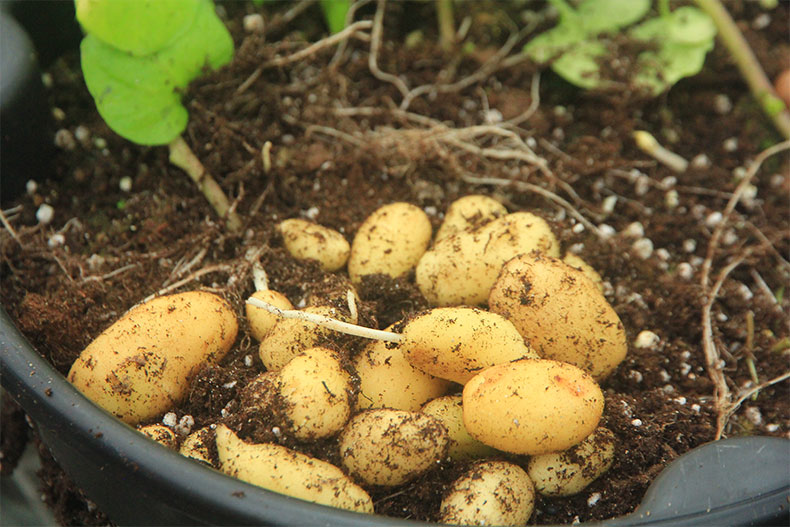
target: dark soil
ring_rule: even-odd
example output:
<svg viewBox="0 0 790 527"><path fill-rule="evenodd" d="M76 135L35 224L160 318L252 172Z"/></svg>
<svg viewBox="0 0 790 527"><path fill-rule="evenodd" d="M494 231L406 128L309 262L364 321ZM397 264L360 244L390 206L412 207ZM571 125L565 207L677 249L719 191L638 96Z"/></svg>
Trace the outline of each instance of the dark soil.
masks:
<svg viewBox="0 0 790 527"><path fill-rule="evenodd" d="M234 63L193 83L185 97L191 118L184 138L234 202L245 223L243 235L231 236L183 172L168 164L167 149L135 146L112 133L101 120L82 82L77 54L69 53L51 67L50 105L57 115L60 144L56 174L39 182L37 190L3 207L17 240L5 229L0 231L1 302L38 351L64 373L86 345L131 306L150 295L182 282L171 291L202 289L217 292L232 302L243 323L237 343L226 359L201 371L176 416L193 415L197 427L220 421L222 413L238 411L243 386L263 369L244 323L244 299L254 291L245 251L259 247L271 285L298 306L348 283L345 271L328 276L315 263L292 260L274 230L278 220L303 216L340 231L351 241L360 223L378 206L404 200L425 209L436 228L451 201L473 192L493 195L512 211L529 210L547 218L565 249L578 253L604 277L606 296L624 323L629 341L629 356L603 385L607 398L603 423L616 434L618 458L610 471L576 497L539 500L531 522L538 524L598 520L634 511L648 485L668 462L715 437L717 408L702 344L703 309L708 293L699 280L714 226L711 215L724 209L744 169L763 149L781 140L759 110L722 46L718 43L701 74L681 82L667 94L651 101L629 91L603 94L580 92L545 71L540 80L540 104L529 118L510 128L546 162L547 171L518 158L501 159L440 139L437 124L455 130L512 119L528 109L535 66L524 62L499 70L462 89L416 97L406 113L396 110L403 97L393 84L375 78L368 65L369 44L352 39L339 61L333 63L334 46L284 67L268 68L240 95L237 90L263 62L322 38L315 5L287 25L277 20L292 4L266 4L267 33L245 34L241 18L255 8L239 1L222 7L237 44ZM728 385L733 394L788 372L790 245L790 174L786 152L767 160L755 177L756 197L738 204L712 260L711 282L734 257L745 259L725 280L712 309L713 340L721 354ZM451 83L472 74L503 45L519 12L505 13L505 4L469 4L471 53L442 53L435 44L435 16L429 3L388 4L378 66L414 87L426 83ZM770 12L768 25L755 30L763 13L757 1L727 3L771 79L790 63L790 7L784 3ZM433 520L445 487L463 467L447 462L403 487L371 490L378 514ZM410 278L372 277L359 288L363 324L382 328L428 305ZM743 402L724 427L724 436L751 434L790 437L788 382L770 385ZM107 519L89 503L44 451L41 483L62 524L105 524ZM614 235L602 239L542 195L514 185L482 185L468 182L469 176L527 182L560 195L593 224L613 227ZM695 163L678 175L637 149L630 134L637 129L649 130L662 144ZM28 429L17 409L3 405L3 474L27 439ZM460 137L466 146L518 150L502 136L490 130ZM330 459L337 454L334 440L315 445L289 444ZM34 214L43 202L54 207L54 221L40 226ZM632 345L643 330L655 332L659 342L643 349ZM425 37L412 47L402 45L406 35L420 28ZM267 174L260 153L270 140L273 166ZM638 239L650 239L653 253L640 255ZM358 350L362 343L346 339L331 344ZM357 18L372 18L375 6L367 5ZM669 191L677 191L677 206L666 205ZM131 192L119 189L123 178L131 178ZM615 209L606 211L605 199L616 196ZM754 316L751 336L746 318Z"/></svg>

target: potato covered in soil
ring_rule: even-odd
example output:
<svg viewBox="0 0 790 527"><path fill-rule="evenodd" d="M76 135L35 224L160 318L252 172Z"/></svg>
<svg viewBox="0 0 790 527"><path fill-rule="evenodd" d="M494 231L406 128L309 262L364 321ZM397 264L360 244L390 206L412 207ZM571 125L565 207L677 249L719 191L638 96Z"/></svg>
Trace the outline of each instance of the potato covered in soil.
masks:
<svg viewBox="0 0 790 527"><path fill-rule="evenodd" d="M396 202L382 207L373 212L360 226L353 240L348 265L348 272L352 282L358 284L365 275L382 274L397 278L414 268L426 250L431 240L432 229L429 217L419 208L406 202Z"/></svg>
<svg viewBox="0 0 790 527"><path fill-rule="evenodd" d="M167 426L160 424L153 424L144 426L138 428L138 431L145 435L154 441L166 447L166 448L175 449L177 443L175 433Z"/></svg>
<svg viewBox="0 0 790 527"><path fill-rule="evenodd" d="M477 462L462 476L453 483L441 504L439 522L445 524L464 525L521 526L526 524L532 514L534 508L535 490L532 482L526 472L516 465L502 461Z"/></svg>
<svg viewBox="0 0 790 527"><path fill-rule="evenodd" d="M208 426L189 434L184 440L180 446L179 453L184 456L213 466L212 448L214 444L214 431Z"/></svg>
<svg viewBox="0 0 790 527"><path fill-rule="evenodd" d="M245 309L251 335L259 342L262 341L269 332L280 319L278 316L262 308L249 304L245 304ZM252 297L272 305L282 310L288 310L293 309L293 306L286 296L276 291L267 289L254 292Z"/></svg>
<svg viewBox="0 0 790 527"><path fill-rule="evenodd" d="M451 459L464 461L486 457L497 452L494 448L488 446L473 438L466 429L463 420L462 395L451 395L436 398L424 405L421 410L424 413L432 416L439 420L449 433L449 446L448 455Z"/></svg>
<svg viewBox="0 0 790 527"><path fill-rule="evenodd" d="M204 364L219 361L231 348L238 330L238 322L230 305L219 296L205 292L188 292L157 298L133 308L90 343L74 363L67 378L90 399L128 424L135 424L154 417L177 405L186 394L192 377Z"/></svg>
<svg viewBox="0 0 790 527"><path fill-rule="evenodd" d="M539 493L546 496L568 496L580 492L609 469L614 461L615 451L615 437L611 431L600 426L589 436L580 443L566 451L532 456L529 461L527 471Z"/></svg>
<svg viewBox="0 0 790 527"><path fill-rule="evenodd" d="M599 291L603 292L603 280L600 274L595 269L579 256L569 252L563 258L563 262L568 265L581 271L595 284Z"/></svg>
<svg viewBox="0 0 790 527"><path fill-rule="evenodd" d="M425 402L445 394L451 385L449 381L434 376L417 369L407 360L399 346L383 341L372 341L354 358L353 365L360 380L358 407L362 409L373 408L388 408L411 411L417 411Z"/></svg>
<svg viewBox="0 0 790 527"><path fill-rule="evenodd" d="M429 374L463 384L487 367L524 358L539 358L537 354L526 346L523 338L513 324L500 315L475 308L454 307L450 308L436 308L420 314L410 319L401 330L402 339L399 345L408 361L417 368Z"/></svg>
<svg viewBox="0 0 790 527"><path fill-rule="evenodd" d="M447 431L439 421L426 414L388 409L364 411L353 418L340 436L339 445L343 465L350 474L369 484L385 486L396 486L411 480L428 470L446 455L449 439Z"/></svg>
<svg viewBox="0 0 790 527"><path fill-rule="evenodd" d="M278 230L283 238L284 244L289 253L296 259L301 260L311 259L317 261L324 271L331 272L336 271L345 266L350 254L350 245L340 232L304 219L293 218L281 222L278 226Z"/></svg>
<svg viewBox="0 0 790 527"><path fill-rule="evenodd" d="M226 425L219 425L216 430L216 444L220 468L223 472L249 483L303 500L364 513L373 513L373 506L371 498L362 488L357 485L336 466L276 444L249 444L239 438Z"/></svg>
<svg viewBox="0 0 790 527"><path fill-rule="evenodd" d="M333 435L341 430L351 416L351 395L353 388L350 375L343 369L340 356L335 352L325 348L317 347L306 350L304 354L294 358L279 371L279 392L283 402L285 414L295 437L304 440L318 439Z"/></svg>
<svg viewBox="0 0 790 527"><path fill-rule="evenodd" d="M545 359L524 359L516 362L490 367L471 379L465 386L463 392L463 409L464 423L469 434L485 444L509 453L534 455L565 450L579 443L596 429L603 413L604 399L601 389L587 373L570 364Z"/></svg>
<svg viewBox="0 0 790 527"><path fill-rule="evenodd" d="M559 257L559 243L545 220L529 212L517 212L496 219L475 230L458 232L438 241L420 260L416 270L416 281L420 290L429 302L434 306L477 305L486 301L504 263L519 254L535 252Z"/></svg>
<svg viewBox="0 0 790 527"><path fill-rule="evenodd" d="M554 258L537 254L517 256L505 265L489 298L490 309L510 320L524 337L527 343L543 357L573 364L589 372L597 379L604 379L623 361L627 351L626 333L618 315L592 281L582 272Z"/></svg>
<svg viewBox="0 0 790 527"><path fill-rule="evenodd" d="M435 237L435 242L454 234L465 231L474 230L490 222L507 214L507 209L499 201L484 195L468 195L458 199L451 204L446 212L445 217Z"/></svg>

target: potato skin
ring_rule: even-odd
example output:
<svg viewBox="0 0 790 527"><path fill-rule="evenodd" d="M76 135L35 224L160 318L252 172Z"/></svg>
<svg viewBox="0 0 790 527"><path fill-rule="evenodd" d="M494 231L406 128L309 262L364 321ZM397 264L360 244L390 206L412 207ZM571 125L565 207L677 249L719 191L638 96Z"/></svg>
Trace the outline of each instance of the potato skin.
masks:
<svg viewBox="0 0 790 527"><path fill-rule="evenodd" d="M580 492L609 469L613 463L615 454L615 437L611 431L600 426L589 436L580 443L566 451L544 454L531 457L528 464L527 472L535 484L536 490L541 494L547 496L569 496Z"/></svg>
<svg viewBox="0 0 790 527"><path fill-rule="evenodd" d="M166 448L175 449L177 444L175 433L168 427L162 424L152 424L140 427L139 426L138 431L150 438L152 440L166 447Z"/></svg>
<svg viewBox="0 0 790 527"><path fill-rule="evenodd" d="M603 280L600 274L590 265L579 256L568 251L563 258L563 262L568 265L581 271L596 285L597 289L603 293Z"/></svg>
<svg viewBox="0 0 790 527"><path fill-rule="evenodd" d="M496 450L471 437L464 425L463 418L462 395L451 395L436 398L423 405L421 411L438 419L448 431L449 437L449 445L448 456L454 460L466 461L481 458L495 454Z"/></svg>
<svg viewBox="0 0 790 527"><path fill-rule="evenodd" d="M419 208L406 202L396 202L379 208L366 219L359 228L353 240L348 265L348 273L353 283L358 284L364 275L375 274L383 274L396 278L406 273L416 266L418 261L425 252L431 240L432 229L429 217Z"/></svg>
<svg viewBox="0 0 790 527"><path fill-rule="evenodd" d="M249 444L240 439L226 425L219 425L216 430L216 443L220 467L223 472L249 483L283 494L311 502L366 513L373 513L373 503L366 491L357 485L336 466L279 445L271 444Z"/></svg>
<svg viewBox="0 0 790 527"><path fill-rule="evenodd" d="M471 379L465 386L463 392L463 409L464 423L469 434L485 444L509 453L534 455L565 450L585 439L598 425L604 409L604 399L601 389L589 375L575 366L557 361L540 359L524 359L519 361L490 367Z"/></svg>
<svg viewBox="0 0 790 527"><path fill-rule="evenodd" d="M517 256L505 265L489 297L490 309L511 321L529 344L541 357L571 363L589 372L597 379L604 379L623 361L627 351L627 342L624 328L617 314L594 284L582 272L554 258L537 254Z"/></svg>
<svg viewBox="0 0 790 527"><path fill-rule="evenodd" d="M417 315L409 320L401 330L402 339L399 345L408 361L420 370L435 376L463 384L487 367L528 357L538 358L537 354L524 344L524 339L511 322L498 314L474 308L451 307L433 309Z"/></svg>
<svg viewBox="0 0 790 527"><path fill-rule="evenodd" d="M444 524L473 525L522 526L526 524L532 514L534 507L535 492L533 484L526 472L516 465L502 461L477 462L462 476L454 482L441 504L439 522Z"/></svg>
<svg viewBox="0 0 790 527"><path fill-rule="evenodd" d="M295 258L301 260L311 259L317 261L325 271L330 272L336 271L345 266L350 254L350 245L340 232L330 228L303 219L293 218L280 222L278 229L283 238L286 249Z"/></svg>
<svg viewBox="0 0 790 527"><path fill-rule="evenodd" d="M192 377L203 364L218 361L229 351L237 335L238 323L235 315L229 304L219 296L205 292L188 292L156 298L133 308L101 334L85 348L70 370L68 380L91 400L128 424L135 424L154 417L178 404L186 394Z"/></svg>
<svg viewBox="0 0 790 527"><path fill-rule="evenodd" d="M459 232L477 229L490 222L507 214L507 210L504 205L492 198L484 195L467 195L452 202L448 208L443 221L435 237L435 242Z"/></svg>
<svg viewBox="0 0 790 527"><path fill-rule="evenodd" d="M249 326L250 332L254 339L260 343L279 320L278 316L262 308L249 304L245 304L245 311ZM285 295L273 290L261 290L253 293L252 297L272 305L282 310L290 310L294 307Z"/></svg>
<svg viewBox="0 0 790 527"><path fill-rule="evenodd" d="M179 453L184 456L204 463L211 466L214 466L212 451L214 444L214 432L208 425L188 435L182 443L179 449Z"/></svg>
<svg viewBox="0 0 790 527"><path fill-rule="evenodd" d="M445 394L451 385L448 381L423 372L409 363L400 347L383 341L373 341L354 357L353 366L360 380L360 392L358 398L358 407L362 409L386 407L399 410L416 411L427 401ZM392 327L386 329L391 331Z"/></svg>
<svg viewBox="0 0 790 527"><path fill-rule="evenodd" d="M385 486L396 486L415 478L425 472L446 455L449 441L448 433L438 420L426 414L388 409L367 410L354 417L340 436L339 447L343 465L349 473L369 484Z"/></svg>

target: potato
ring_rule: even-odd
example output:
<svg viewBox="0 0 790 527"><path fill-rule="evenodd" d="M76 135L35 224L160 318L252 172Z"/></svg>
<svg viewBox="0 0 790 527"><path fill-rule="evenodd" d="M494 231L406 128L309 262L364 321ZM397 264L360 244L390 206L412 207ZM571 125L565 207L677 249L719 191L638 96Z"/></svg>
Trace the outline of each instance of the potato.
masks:
<svg viewBox="0 0 790 527"><path fill-rule="evenodd" d="M373 513L373 505L370 496L337 467L331 464L275 444L249 444L240 439L226 425L219 425L216 430L216 443L220 467L223 472L249 483L303 500L364 513Z"/></svg>
<svg viewBox="0 0 790 527"><path fill-rule="evenodd" d="M205 427L189 434L180 445L179 453L184 456L207 464L213 466L211 449L214 444L214 431L209 427Z"/></svg>
<svg viewBox="0 0 790 527"><path fill-rule="evenodd" d="M454 201L447 210L444 220L435 237L435 243L448 236L459 232L476 229L491 221L507 214L507 210L501 203L494 199L483 195L468 195Z"/></svg>
<svg viewBox="0 0 790 527"><path fill-rule="evenodd" d="M569 496L580 492L609 469L614 461L615 449L615 437L611 431L600 426L589 436L580 443L570 449L563 452L550 453L534 456L529 461L527 471L539 493L546 496Z"/></svg>
<svg viewBox="0 0 790 527"><path fill-rule="evenodd" d="M306 350L317 345L321 339L332 333L332 331L311 322L294 319L287 319L283 318L278 321L259 345L259 357L267 370L274 371L279 370L295 357L302 354ZM327 316L336 319L356 323L350 317L344 316L335 308L326 306L310 306L301 311Z"/></svg>
<svg viewBox="0 0 790 527"><path fill-rule="evenodd" d="M436 243L433 248L425 253L418 263L416 271L416 282L421 292L432 305L441 306L482 304L486 301L504 263L517 255L534 251L554 256L559 256L559 244L545 220L528 212L517 212L498 218L473 231L464 231L444 238Z"/></svg>
<svg viewBox="0 0 790 527"><path fill-rule="evenodd" d="M464 426L463 418L462 395L451 395L436 398L424 405L421 410L425 414L435 417L447 429L449 436L449 446L448 455L451 459L463 461L480 458L495 454L496 450L471 437Z"/></svg>
<svg viewBox="0 0 790 527"><path fill-rule="evenodd" d="M451 384L446 380L435 377L416 368L406 359L401 348L385 341L371 341L354 359L353 365L360 380L358 407L363 409L386 407L399 410L416 411L426 402L447 392ZM391 327L386 329L392 331Z"/></svg>
<svg viewBox="0 0 790 527"><path fill-rule="evenodd" d="M301 260L311 259L317 261L323 269L328 272L336 271L344 267L350 255L350 245L340 232L306 220L294 218L280 222L278 229L283 238L284 244L289 253L295 258Z"/></svg>
<svg viewBox="0 0 790 527"><path fill-rule="evenodd" d="M603 294L603 280L601 276L593 267L588 264L579 256L570 252L565 254L563 261L566 264L583 272L596 286Z"/></svg>
<svg viewBox="0 0 790 527"><path fill-rule="evenodd" d="M516 362L490 367L471 379L465 386L463 392L463 411L464 423L469 434L485 444L510 453L534 455L565 450L580 442L596 428L603 412L604 398L601 389L589 375L575 366L557 361L540 359L524 359Z"/></svg>
<svg viewBox="0 0 790 527"><path fill-rule="evenodd" d="M415 267L429 245L432 233L432 228L428 216L419 208L408 203L398 202L381 207L372 213L360 226L353 240L348 265L348 272L353 283L359 283L364 275L375 274L383 274L396 278L406 273Z"/></svg>
<svg viewBox="0 0 790 527"><path fill-rule="evenodd" d="M284 412L290 423L290 428L297 439L306 440L328 437L340 431L349 419L352 407L350 394L353 390L350 375L342 368L340 356L335 352L325 348L317 347L306 350L302 355L294 358L279 371L280 380L279 391L284 404Z"/></svg>
<svg viewBox="0 0 790 527"><path fill-rule="evenodd" d="M339 441L340 453L343 465L349 473L369 484L387 486L395 486L406 482L425 472L445 457L448 448L449 438L447 431L438 420L426 414L388 409L364 411L353 418L341 435Z"/></svg>
<svg viewBox="0 0 790 527"><path fill-rule="evenodd" d="M229 351L235 340L238 329L237 319L229 304L219 296L204 292L188 292L158 298L134 307L87 346L72 366L67 378L86 396L117 417L132 425L154 417L177 405L186 394L193 376L204 364L218 361Z"/></svg>
<svg viewBox="0 0 790 527"><path fill-rule="evenodd" d="M523 337L509 321L500 315L474 308L455 307L451 308L436 308L420 314L409 320L401 330L402 339L399 345L408 361L417 368L429 374L463 384L485 368L527 357L538 358L537 354L525 345Z"/></svg>
<svg viewBox="0 0 790 527"><path fill-rule="evenodd" d="M625 330L619 318L602 294L583 272L569 266L557 259L541 255L522 255L506 263L490 295L489 304L491 310L502 315L512 322L524 337L527 343L543 357L573 364L589 372L597 379L602 379L609 375L625 357L627 349Z"/></svg>
<svg viewBox="0 0 790 527"><path fill-rule="evenodd" d="M250 304L245 304L246 314L250 329L250 333L258 342L262 341L279 319L278 316L262 308L254 306ZM273 290L261 290L253 293L252 297L272 305L282 310L290 310L294 307L285 295Z"/></svg>
<svg viewBox="0 0 790 527"><path fill-rule="evenodd" d="M153 424L144 426L138 428L138 431L160 444L171 449L175 449L176 445L176 434L168 427L161 424Z"/></svg>
<svg viewBox="0 0 790 527"><path fill-rule="evenodd" d="M449 492L441 503L439 522L444 524L471 525L522 526L529 520L534 508L535 490L532 482L525 471L516 465L502 461L477 462L462 476L452 484Z"/></svg>

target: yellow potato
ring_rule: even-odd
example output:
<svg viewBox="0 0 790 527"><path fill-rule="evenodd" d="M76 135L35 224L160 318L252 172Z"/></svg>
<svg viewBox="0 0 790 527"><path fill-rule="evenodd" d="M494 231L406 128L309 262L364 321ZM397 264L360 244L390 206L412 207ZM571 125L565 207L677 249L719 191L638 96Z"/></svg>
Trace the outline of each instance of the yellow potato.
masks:
<svg viewBox="0 0 790 527"><path fill-rule="evenodd" d="M262 308L257 307L250 304L245 304L246 314L250 329L251 335L260 343L280 318L278 316ZM272 305L282 310L290 310L294 307L285 295L273 290L261 290L253 293L252 297Z"/></svg>
<svg viewBox="0 0 790 527"><path fill-rule="evenodd" d="M174 432L167 426L160 424L153 424L144 426L138 428L138 431L142 433L154 441L168 448L173 449L176 447L176 437Z"/></svg>
<svg viewBox="0 0 790 527"><path fill-rule="evenodd" d="M582 258L575 254L571 253L566 253L563 259L564 263L583 272L596 286L603 294L603 280L600 274L591 266L585 262Z"/></svg>
<svg viewBox="0 0 790 527"><path fill-rule="evenodd" d="M383 274L396 278L406 273L415 267L429 245L432 233L432 228L428 216L419 208L408 203L396 202L382 207L373 212L360 226L352 242L351 253L348 263L348 272L352 282L359 283L364 275L375 274Z"/></svg>
<svg viewBox="0 0 790 527"><path fill-rule="evenodd" d="M294 319L279 319L259 345L259 356L267 370L274 371L279 370L295 357L302 354L306 350L319 344L322 339L331 334L330 330L311 322ZM325 306L310 306L301 311L325 316L354 323L357 321L343 315L337 308Z"/></svg>
<svg viewBox="0 0 790 527"><path fill-rule="evenodd" d="M416 282L421 292L432 305L441 306L482 304L486 301L504 263L519 254L535 252L555 256L559 256L559 244L545 220L529 212L517 212L498 218L473 231L462 231L438 241L431 250L427 251L419 261L416 271Z"/></svg>
<svg viewBox="0 0 790 527"><path fill-rule="evenodd" d="M507 210L501 203L494 199L483 195L469 195L458 199L451 204L446 212L444 220L435 237L435 243L448 236L459 232L476 229L491 221L507 214Z"/></svg>
<svg viewBox="0 0 790 527"><path fill-rule="evenodd" d="M462 395L451 395L436 398L424 405L421 411L434 417L441 422L447 430L449 435L449 446L448 455L451 459L463 461L481 458L495 454L497 451L470 436L464 425L463 418Z"/></svg>
<svg viewBox="0 0 790 527"><path fill-rule="evenodd" d="M341 269L347 262L350 252L350 245L340 232L306 220L293 218L283 221L278 225L278 229L282 236L286 248L293 257L300 260L312 259L317 261L325 271L331 272Z"/></svg>
<svg viewBox="0 0 790 527"><path fill-rule="evenodd" d="M473 525L524 526L532 514L534 506L535 492L533 484L526 472L516 465L502 461L477 462L462 476L452 484L449 492L441 503L439 522L444 524Z"/></svg>
<svg viewBox="0 0 790 527"><path fill-rule="evenodd" d="M204 292L188 292L158 298L134 307L87 346L72 366L68 378L78 389L97 404L129 424L135 424L154 417L177 405L186 395L193 376L204 364L218 361L229 351L235 340L239 324L230 305L219 296Z"/></svg>
<svg viewBox="0 0 790 527"><path fill-rule="evenodd" d="M420 314L409 320L401 331L402 338L399 345L408 361L417 368L429 374L463 384L487 367L528 357L538 358L537 354L526 346L523 338L511 322L497 314L474 308L453 307L449 308L436 308Z"/></svg>
<svg viewBox="0 0 790 527"><path fill-rule="evenodd" d="M340 431L349 419L351 412L351 395L353 388L350 375L342 368L340 356L334 351L325 348L316 347L307 350L301 355L293 359L279 371L280 378L279 391L283 401L284 412L290 423L289 427L296 438L304 440L328 437Z"/></svg>
<svg viewBox="0 0 790 527"><path fill-rule="evenodd" d="M569 266L557 259L541 255L522 255L508 262L503 269L489 298L489 305L491 310L502 315L513 323L528 343L541 357L571 363L589 372L597 379L602 379L609 375L625 357L627 349L625 330L618 316L602 294L583 272Z"/></svg>
<svg viewBox="0 0 790 527"><path fill-rule="evenodd" d="M214 443L214 433L210 427L205 427L190 434L185 438L180 447L179 452L183 456L194 459L213 466L211 450Z"/></svg>
<svg viewBox="0 0 790 527"><path fill-rule="evenodd" d="M220 467L223 472L249 483L283 494L307 501L358 512L373 513L373 505L370 496L337 467L328 463L276 444L249 444L240 439L226 425L219 425L216 430L216 443Z"/></svg>
<svg viewBox="0 0 790 527"><path fill-rule="evenodd" d="M541 494L547 496L569 496L580 492L609 469L614 461L615 449L615 437L611 431L600 426L589 436L580 443L570 449L563 452L549 453L531 457L528 464L527 472L535 484L536 490Z"/></svg>
<svg viewBox="0 0 790 527"><path fill-rule="evenodd" d="M446 455L449 441L448 433L438 420L426 414L388 409L367 410L354 417L340 436L339 445L343 465L349 473L369 484L387 486L395 486L406 482L427 471Z"/></svg>
<svg viewBox="0 0 790 527"><path fill-rule="evenodd" d="M565 450L582 441L595 429L603 413L604 398L600 388L590 376L575 366L551 360L535 359L524 359L516 362L490 367L471 379L463 389L463 413L465 426L470 435L487 445L510 453L534 455Z"/></svg>
<svg viewBox="0 0 790 527"><path fill-rule="evenodd" d="M425 402L446 393L451 384L446 380L438 378L419 370L408 362L401 348L384 341L373 341L354 358L353 366L360 380L358 405L361 409L386 407L400 410L417 411Z"/></svg>

